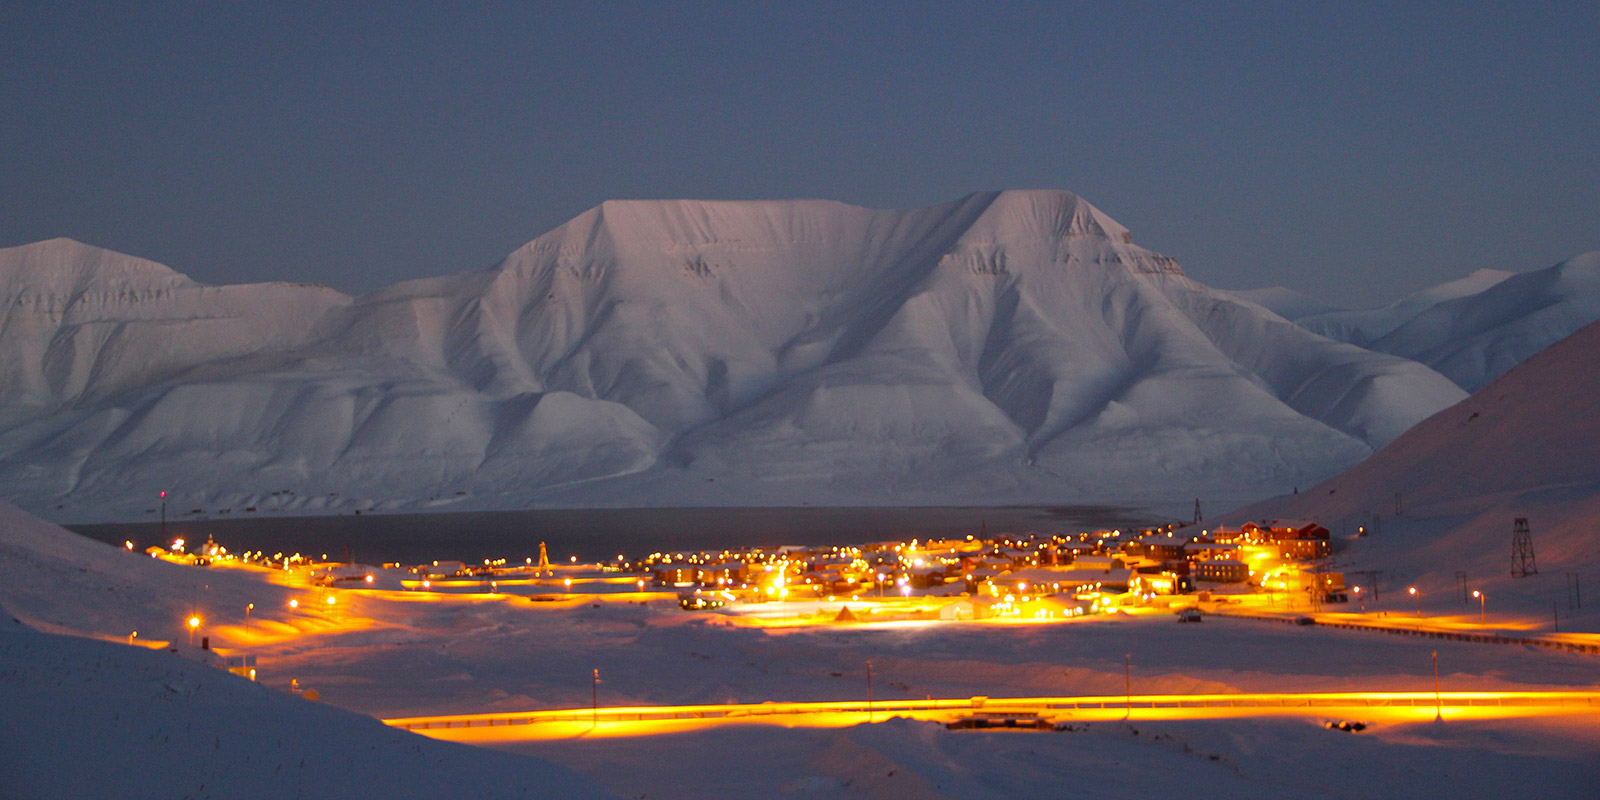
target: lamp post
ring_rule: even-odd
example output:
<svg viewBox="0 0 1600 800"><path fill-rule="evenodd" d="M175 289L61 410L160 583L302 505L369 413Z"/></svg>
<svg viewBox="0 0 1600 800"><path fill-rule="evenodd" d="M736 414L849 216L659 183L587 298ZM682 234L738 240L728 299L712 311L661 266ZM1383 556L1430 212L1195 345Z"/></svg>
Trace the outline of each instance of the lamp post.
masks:
<svg viewBox="0 0 1600 800"><path fill-rule="evenodd" d="M1472 596L1480 600L1480 625L1486 625L1486 595L1479 590L1473 590Z"/></svg>
<svg viewBox="0 0 1600 800"><path fill-rule="evenodd" d="M1125 655L1125 720L1131 719L1131 652Z"/></svg>
<svg viewBox="0 0 1600 800"><path fill-rule="evenodd" d="M866 660L867 691L867 705L869 717L869 724L873 721L872 677L871 660Z"/></svg>
<svg viewBox="0 0 1600 800"><path fill-rule="evenodd" d="M1437 722L1445 722L1445 703L1438 693L1438 651L1434 650L1434 717Z"/></svg>
<svg viewBox="0 0 1600 800"><path fill-rule="evenodd" d="M196 614L187 619L187 624L189 631L189 645L193 647L193 639L195 630L199 627L201 620Z"/></svg>
<svg viewBox="0 0 1600 800"><path fill-rule="evenodd" d="M253 603L248 603L245 610L245 618L247 632L250 628L250 616L254 606Z"/></svg>
<svg viewBox="0 0 1600 800"><path fill-rule="evenodd" d="M1359 585L1353 587L1353 592L1357 597L1362 613L1365 614L1365 598Z"/></svg>
<svg viewBox="0 0 1600 800"><path fill-rule="evenodd" d="M128 639L128 644L132 647L134 640L138 634L137 630L130 632Z"/></svg>
<svg viewBox="0 0 1600 800"><path fill-rule="evenodd" d="M1408 587L1408 593L1413 596L1416 602L1416 614L1418 619L1420 620L1422 616L1420 605L1420 593L1415 586Z"/></svg>

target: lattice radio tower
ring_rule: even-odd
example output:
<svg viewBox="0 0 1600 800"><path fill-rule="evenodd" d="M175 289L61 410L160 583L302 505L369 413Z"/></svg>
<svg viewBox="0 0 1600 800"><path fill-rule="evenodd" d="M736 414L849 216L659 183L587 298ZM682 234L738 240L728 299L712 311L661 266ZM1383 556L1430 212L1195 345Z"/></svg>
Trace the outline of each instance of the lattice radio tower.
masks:
<svg viewBox="0 0 1600 800"><path fill-rule="evenodd" d="M539 549L539 561L537 570L547 576L553 574L549 560L547 550L546 543L541 541Z"/></svg>
<svg viewBox="0 0 1600 800"><path fill-rule="evenodd" d="M1203 516L1201 510L1201 501L1196 497L1194 507L1193 520L1192 524L1198 524L1203 521Z"/></svg>
<svg viewBox="0 0 1600 800"><path fill-rule="evenodd" d="M1538 572L1536 562L1534 548L1527 518L1515 518L1512 545L1512 567L1511 574L1516 577L1524 577Z"/></svg>

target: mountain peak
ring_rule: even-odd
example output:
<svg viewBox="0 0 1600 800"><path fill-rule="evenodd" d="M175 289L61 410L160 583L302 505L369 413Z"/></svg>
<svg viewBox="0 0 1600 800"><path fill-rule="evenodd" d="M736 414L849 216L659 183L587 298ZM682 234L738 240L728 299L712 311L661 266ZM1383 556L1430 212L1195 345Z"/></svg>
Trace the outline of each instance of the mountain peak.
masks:
<svg viewBox="0 0 1600 800"><path fill-rule="evenodd" d="M41 294L75 294L96 286L112 289L159 287L166 288L197 285L190 278L157 262L83 243L69 238L60 237L10 248L0 248L0 292L11 294L24 291Z"/></svg>

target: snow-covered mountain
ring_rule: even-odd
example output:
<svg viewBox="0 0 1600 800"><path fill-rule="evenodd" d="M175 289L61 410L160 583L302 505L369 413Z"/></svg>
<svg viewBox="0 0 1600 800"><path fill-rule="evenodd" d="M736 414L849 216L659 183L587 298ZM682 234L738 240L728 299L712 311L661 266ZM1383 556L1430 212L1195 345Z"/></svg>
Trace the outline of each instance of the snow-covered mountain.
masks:
<svg viewBox="0 0 1600 800"><path fill-rule="evenodd" d="M1478 390L1525 359L1600 318L1600 251L1593 251L1541 270L1513 275L1481 291L1436 304L1371 343L1370 348L1426 363L1470 391Z"/></svg>
<svg viewBox="0 0 1600 800"><path fill-rule="evenodd" d="M1327 337L1367 347L1420 314L1442 303L1479 293L1510 277L1516 273L1494 270L1480 269L1465 277L1427 288L1380 308L1367 310L1352 310L1330 309L1306 314L1284 315L1306 328ZM1277 307L1274 312L1283 313Z"/></svg>
<svg viewBox="0 0 1600 800"><path fill-rule="evenodd" d="M1254 302L1322 336L1418 361L1448 376L1467 391L1476 391L1524 359L1600 318L1600 251L1585 253L1547 268L1524 273L1481 269L1463 278L1429 288L1384 307L1370 310L1339 310L1326 307L1314 298L1281 287L1229 292L1233 296Z"/></svg>
<svg viewBox="0 0 1600 800"><path fill-rule="evenodd" d="M1426 366L1316 336L1261 308L1188 280L1173 260L1133 245L1128 230L1068 192L988 192L920 210L871 210L830 202L607 201L519 249L493 269L405 283L353 299L319 287L276 285L205 287L152 263L61 240L0 251L0 423L0 487L18 503L62 520L139 516L164 488L186 509L330 510L559 505L702 505L1137 502L1195 496L1246 498L1309 483L1351 465L1464 393Z"/></svg>

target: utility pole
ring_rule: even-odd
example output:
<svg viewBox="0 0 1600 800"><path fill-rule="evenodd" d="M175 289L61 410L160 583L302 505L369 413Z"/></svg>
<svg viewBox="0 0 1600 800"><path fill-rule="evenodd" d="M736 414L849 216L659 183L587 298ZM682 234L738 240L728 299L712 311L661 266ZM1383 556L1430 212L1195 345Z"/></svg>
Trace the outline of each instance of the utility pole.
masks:
<svg viewBox="0 0 1600 800"><path fill-rule="evenodd" d="M167 503L166 498L167 494L164 490L160 492L161 504L161 535L164 547L167 540L167 534L166 509Z"/></svg>
<svg viewBox="0 0 1600 800"><path fill-rule="evenodd" d="M1193 524L1198 524L1203 521L1200 498L1195 499L1193 518Z"/></svg>

